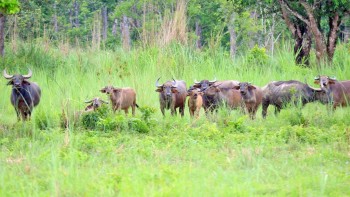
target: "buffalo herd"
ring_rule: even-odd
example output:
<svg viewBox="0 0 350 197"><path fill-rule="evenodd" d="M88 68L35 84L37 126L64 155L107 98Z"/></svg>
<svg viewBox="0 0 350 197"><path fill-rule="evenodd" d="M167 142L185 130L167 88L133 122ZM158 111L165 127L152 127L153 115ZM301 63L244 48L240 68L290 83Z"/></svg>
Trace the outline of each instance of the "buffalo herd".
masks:
<svg viewBox="0 0 350 197"><path fill-rule="evenodd" d="M185 81L172 79L162 84L159 84L160 77L156 81L156 91L159 95L160 110L165 117L165 111L170 109L171 115L176 115L179 107L179 113L184 117L186 98L189 97L188 102L189 113L191 117L199 117L200 109L203 108L206 114L216 112L220 106L226 107L230 109L240 109L243 113L248 113L250 118L254 119L257 111L260 105L262 106L262 118L266 117L269 105L274 105L276 114L288 104L293 104L302 106L310 102L320 102L323 104L328 104L335 109L340 106L348 106L350 99L350 81L338 81L335 77L323 76L321 75L314 78L314 83L320 85L320 88L314 88L305 83L296 80L282 81L272 81L263 87L259 87L248 82L242 82L234 80L216 81L218 80L203 80L196 82L187 89ZM35 83L28 80L32 75L32 70L26 75L15 74L11 75L4 70L3 75L8 81L7 85L12 85L11 103L14 107L17 114L17 119L24 121L30 119L33 108L39 104L41 95L41 88ZM136 100L136 93L134 89L128 87L122 88L118 88L111 86L106 86L99 91L108 95L113 111L124 110L126 116L131 106L133 117L135 114L135 108L138 107ZM103 105L109 103L97 97L89 101L85 102L90 104L85 108L85 112L93 111Z"/></svg>

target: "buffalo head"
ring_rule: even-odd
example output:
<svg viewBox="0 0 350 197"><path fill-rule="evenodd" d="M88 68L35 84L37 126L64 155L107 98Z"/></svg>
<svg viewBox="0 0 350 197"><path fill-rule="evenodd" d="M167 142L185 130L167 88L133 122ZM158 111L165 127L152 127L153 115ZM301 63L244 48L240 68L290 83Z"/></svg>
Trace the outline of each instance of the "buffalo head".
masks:
<svg viewBox="0 0 350 197"><path fill-rule="evenodd" d="M197 99L198 95L203 95L203 91L202 93L199 88L194 88L191 86L189 90L187 92L187 96L188 96L193 99Z"/></svg>
<svg viewBox="0 0 350 197"><path fill-rule="evenodd" d="M108 102L104 101L101 99L97 97L89 101L85 101L85 103L89 103L89 104L85 109L85 111L90 110L91 107L94 111L95 110L100 107L103 105L101 104L108 104Z"/></svg>
<svg viewBox="0 0 350 197"><path fill-rule="evenodd" d="M234 87L234 89L239 90L240 90L240 92L242 96L247 96L245 95L249 96L250 92L252 89L256 89L256 87L252 85L250 84L252 83L246 82L243 82L239 83L239 85Z"/></svg>
<svg viewBox="0 0 350 197"><path fill-rule="evenodd" d="M160 77L159 77L156 82L156 89L157 87L156 92L164 93L163 94L167 97L171 97L172 95L172 93L176 93L178 92L176 88L177 88L177 83L173 78L173 81L169 81L164 83L165 84L159 85L159 81Z"/></svg>
<svg viewBox="0 0 350 197"><path fill-rule="evenodd" d="M331 84L334 84L336 82L336 78L334 77L324 76L320 76L320 75L314 78L315 81L314 82L315 84L319 84L321 89L326 92L328 92L329 88L330 83Z"/></svg>
<svg viewBox="0 0 350 197"><path fill-rule="evenodd" d="M195 79L194 83L195 83L193 86L193 87L198 88L202 89L200 90L204 90L206 89L212 85L217 81L216 78L215 79L211 81L207 80L202 80L199 82L198 83Z"/></svg>
<svg viewBox="0 0 350 197"><path fill-rule="evenodd" d="M7 74L6 69L4 69L3 74L4 77L10 81L6 84L9 85L13 85L15 89L16 88L21 88L23 84L25 84L29 85L30 83L30 82L26 80L28 79L32 76L32 72L29 68L29 71L27 75L22 75L18 74L12 75Z"/></svg>

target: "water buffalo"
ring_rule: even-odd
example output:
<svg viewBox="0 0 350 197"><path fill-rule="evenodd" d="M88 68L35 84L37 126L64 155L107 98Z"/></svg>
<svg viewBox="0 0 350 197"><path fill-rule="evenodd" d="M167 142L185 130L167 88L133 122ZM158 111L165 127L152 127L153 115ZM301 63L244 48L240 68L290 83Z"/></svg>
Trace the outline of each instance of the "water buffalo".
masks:
<svg viewBox="0 0 350 197"><path fill-rule="evenodd" d="M321 89L317 89L313 88L306 84L299 81L293 80L287 81L274 81L267 84L266 86L262 88L263 93L262 104L262 115L264 119L267 114L267 109L270 104L275 106L275 114L279 113L280 111L286 104L291 103L296 104L300 103L303 105L310 102L319 101L324 102L322 98L324 97L324 93Z"/></svg>
<svg viewBox="0 0 350 197"><path fill-rule="evenodd" d="M41 90L38 85L34 82L31 82L27 80L32 77L32 72L29 68L29 73L26 75L22 75L18 74L12 75L7 74L6 70L3 71L3 76L10 81L6 84L8 85L12 85L11 102L15 109L17 116L18 121L20 120L20 116L21 116L23 121L30 119L33 108L39 104L41 95Z"/></svg>
<svg viewBox="0 0 350 197"><path fill-rule="evenodd" d="M96 97L89 101L85 101L85 103L89 103L90 104L86 106L85 110L86 112L89 111L94 111L98 108L100 107L104 104L108 104L108 102L104 101L98 97Z"/></svg>
<svg viewBox="0 0 350 197"><path fill-rule="evenodd" d="M189 96L188 102L189 112L191 117L192 117L196 116L197 118L199 117L199 113L201 108L203 104L203 100L202 97L203 93L202 92L201 93L199 88L194 88L190 87L190 88L187 95Z"/></svg>
<svg viewBox="0 0 350 197"><path fill-rule="evenodd" d="M254 119L255 117L256 112L258 108L261 104L262 100L262 91L259 87L249 84L251 83L245 82L240 82L239 85L234 88L241 91L240 92L244 105L245 110L249 113L251 119Z"/></svg>
<svg viewBox="0 0 350 197"><path fill-rule="evenodd" d="M327 99L329 103L333 104L333 109L336 109L336 107L341 106L348 106L350 101L350 81L339 81L334 77L322 76L318 76L316 77L315 78L315 83L320 85L320 88L325 92Z"/></svg>
<svg viewBox="0 0 350 197"><path fill-rule="evenodd" d="M184 110L187 93L186 87L186 83L183 81L174 80L173 78L173 81L168 81L161 85L159 85L159 82L160 76L156 82L156 88L157 86L156 92L159 92L160 109L164 117L165 115L165 109L170 109L171 111L171 115L176 115L177 113L176 108L179 108L179 113L180 111L181 116L184 116Z"/></svg>
<svg viewBox="0 0 350 197"><path fill-rule="evenodd" d="M198 83L195 79L194 85L191 87L202 89L200 90L204 90L206 89L210 86L212 85L217 81L216 78L215 79L211 81L207 80L202 80L199 82Z"/></svg>
<svg viewBox="0 0 350 197"><path fill-rule="evenodd" d="M232 109L237 108L241 106L241 96L239 91L233 88L239 84L239 82L237 81L232 80L228 80L226 81L219 81L214 83L205 89L202 88L203 96L203 109L204 107L206 113L210 111L211 112L217 110L220 104L224 104L228 106L228 107Z"/></svg>
<svg viewBox="0 0 350 197"><path fill-rule="evenodd" d="M116 88L112 86L107 86L103 88L100 91L109 95L112 106L113 111L120 110L124 110L124 111L127 116L129 107L133 108L132 109L132 114L134 117L135 113L135 107L139 107L136 103L136 93L134 89L128 87L122 88Z"/></svg>

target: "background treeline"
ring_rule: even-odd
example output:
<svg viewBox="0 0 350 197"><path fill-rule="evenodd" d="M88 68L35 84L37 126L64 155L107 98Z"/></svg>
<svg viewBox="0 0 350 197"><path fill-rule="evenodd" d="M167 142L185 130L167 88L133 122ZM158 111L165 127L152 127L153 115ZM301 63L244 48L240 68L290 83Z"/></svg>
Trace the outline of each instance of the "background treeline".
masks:
<svg viewBox="0 0 350 197"><path fill-rule="evenodd" d="M76 0L72 1L64 0L35 0L31 1L23 0L7 0L6 2L18 3L20 10L17 14L7 16L5 36L10 41L44 39L44 41L57 44L64 43L72 46L89 47L96 49L114 49L121 46L127 51L133 47L164 46L174 41L204 50L221 48L229 52L232 57L244 53L256 45L266 48L268 53L273 54L275 46L287 42L293 42L295 59L298 64L309 64L310 49L315 48L317 61L331 62L338 40L345 41L349 40L350 32L350 21L348 15L350 11L350 1L307 1L265 0L253 1L231 0L212 0L208 1L194 0L130 0L126 1L116 0ZM13 9L0 5L4 10Z"/></svg>

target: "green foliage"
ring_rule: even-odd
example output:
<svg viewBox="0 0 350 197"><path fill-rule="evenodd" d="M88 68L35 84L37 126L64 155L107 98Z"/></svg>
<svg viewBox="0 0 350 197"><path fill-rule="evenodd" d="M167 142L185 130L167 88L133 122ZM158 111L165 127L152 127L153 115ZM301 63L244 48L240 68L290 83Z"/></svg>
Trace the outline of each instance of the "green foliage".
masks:
<svg viewBox="0 0 350 197"><path fill-rule="evenodd" d="M248 52L247 57L247 59L249 64L258 65L265 65L267 63L268 57L266 53L266 49L263 47L261 47L261 48L256 45Z"/></svg>
<svg viewBox="0 0 350 197"><path fill-rule="evenodd" d="M105 117L106 119L109 113L109 109L105 106L103 106L94 111L93 111L85 113L82 114L82 119L81 117L82 124L85 129L88 129L93 130L97 128L99 124L99 120L100 122L102 119L102 123L100 125L104 122L107 124L102 126L108 128L113 127L113 123L109 123L111 122L110 119L104 120Z"/></svg>
<svg viewBox="0 0 350 197"><path fill-rule="evenodd" d="M18 0L3 0L1 1L0 2L0 9L2 13L9 14L14 14L18 12L19 12L20 8L20 4Z"/></svg>
<svg viewBox="0 0 350 197"><path fill-rule="evenodd" d="M150 129L147 124L143 121L137 118L132 118L128 120L128 125L130 130L135 131L141 133L147 133L151 130Z"/></svg>

